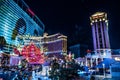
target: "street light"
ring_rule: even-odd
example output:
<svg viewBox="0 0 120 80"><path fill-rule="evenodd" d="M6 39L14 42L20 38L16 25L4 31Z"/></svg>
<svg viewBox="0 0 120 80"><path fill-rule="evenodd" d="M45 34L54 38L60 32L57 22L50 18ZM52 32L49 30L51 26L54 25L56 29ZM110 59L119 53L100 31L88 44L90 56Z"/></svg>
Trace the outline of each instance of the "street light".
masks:
<svg viewBox="0 0 120 80"><path fill-rule="evenodd" d="M103 62L103 67L104 79L105 77L105 64Z"/></svg>

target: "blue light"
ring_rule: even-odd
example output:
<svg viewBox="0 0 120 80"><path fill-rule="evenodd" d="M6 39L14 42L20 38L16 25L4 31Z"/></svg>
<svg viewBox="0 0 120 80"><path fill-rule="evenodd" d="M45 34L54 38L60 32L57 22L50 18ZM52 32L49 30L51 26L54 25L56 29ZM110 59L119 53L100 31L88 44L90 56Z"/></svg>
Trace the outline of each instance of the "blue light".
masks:
<svg viewBox="0 0 120 80"><path fill-rule="evenodd" d="M0 4L0 36L4 36L5 39L8 44L12 44L16 45L16 38L18 34L21 35L27 35L29 32L29 35L33 35L31 36L35 35L40 36L42 35L44 31L43 26L45 25L42 23L40 23L44 25L41 25L41 26L32 19L34 18L31 18L20 6L19 7L17 3L12 0L4 0L0 1L1 6Z"/></svg>

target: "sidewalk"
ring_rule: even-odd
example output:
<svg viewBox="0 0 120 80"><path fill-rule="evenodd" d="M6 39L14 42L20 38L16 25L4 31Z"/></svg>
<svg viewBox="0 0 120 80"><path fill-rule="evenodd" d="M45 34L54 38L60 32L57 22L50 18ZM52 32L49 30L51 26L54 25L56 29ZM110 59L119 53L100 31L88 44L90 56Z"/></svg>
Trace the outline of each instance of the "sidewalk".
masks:
<svg viewBox="0 0 120 80"><path fill-rule="evenodd" d="M36 76L37 80L52 80L46 76Z"/></svg>
<svg viewBox="0 0 120 80"><path fill-rule="evenodd" d="M34 77L38 79L36 80L50 80L52 79L48 78L48 76L45 76L44 74L44 76L40 74L38 74Z"/></svg>
<svg viewBox="0 0 120 80"><path fill-rule="evenodd" d="M101 75L94 75L95 79L96 80L112 80L111 75L105 75L107 76Z"/></svg>

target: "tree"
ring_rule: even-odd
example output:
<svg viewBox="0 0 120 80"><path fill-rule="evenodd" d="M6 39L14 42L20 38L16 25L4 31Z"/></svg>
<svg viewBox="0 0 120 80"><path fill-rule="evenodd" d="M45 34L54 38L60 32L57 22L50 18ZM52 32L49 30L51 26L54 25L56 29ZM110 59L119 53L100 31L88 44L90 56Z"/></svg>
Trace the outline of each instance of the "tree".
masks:
<svg viewBox="0 0 120 80"><path fill-rule="evenodd" d="M26 58L27 61L32 64L40 64L44 63L44 54L40 52L42 51L33 43L30 43L29 45L23 47L22 52L21 50L21 55Z"/></svg>

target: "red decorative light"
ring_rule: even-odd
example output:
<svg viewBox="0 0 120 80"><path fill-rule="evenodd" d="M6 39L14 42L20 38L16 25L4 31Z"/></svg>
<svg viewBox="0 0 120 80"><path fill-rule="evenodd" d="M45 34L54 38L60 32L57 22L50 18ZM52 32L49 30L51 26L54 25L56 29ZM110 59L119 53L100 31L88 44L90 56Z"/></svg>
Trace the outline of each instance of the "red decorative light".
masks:
<svg viewBox="0 0 120 80"><path fill-rule="evenodd" d="M90 51L88 48L87 53L91 53L91 49Z"/></svg>
<svg viewBox="0 0 120 80"><path fill-rule="evenodd" d="M35 15L33 11L32 10L28 8L29 9L27 9L30 14L32 14L33 17Z"/></svg>
<svg viewBox="0 0 120 80"><path fill-rule="evenodd" d="M28 62L32 64L40 64L44 63L44 57L42 53L41 53L39 48L38 47L33 44L35 43L30 43L30 45L23 47L22 52L21 50L21 55L25 57Z"/></svg>
<svg viewBox="0 0 120 80"><path fill-rule="evenodd" d="M20 53L18 49L16 48L14 48L13 51L15 54L19 55Z"/></svg>

